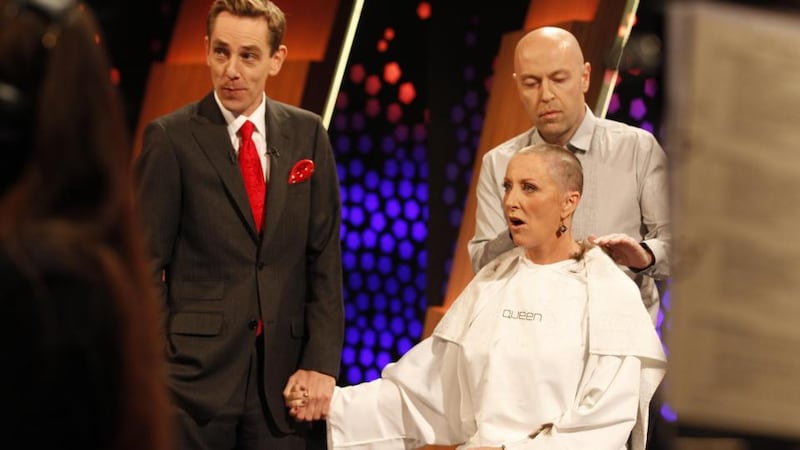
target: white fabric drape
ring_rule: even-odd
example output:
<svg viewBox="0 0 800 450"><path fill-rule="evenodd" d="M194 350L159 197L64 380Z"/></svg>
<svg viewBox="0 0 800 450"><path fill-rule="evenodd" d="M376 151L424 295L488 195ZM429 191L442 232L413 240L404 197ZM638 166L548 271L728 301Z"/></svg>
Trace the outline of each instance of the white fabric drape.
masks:
<svg viewBox="0 0 800 450"><path fill-rule="evenodd" d="M411 349L396 363L386 366L380 380L335 390L328 421L329 449L412 449L428 444L460 444L460 448L505 445L507 449L622 450L630 434L634 450L644 450L649 402L665 371L665 356L635 284L598 249L589 250L581 262L569 261L548 265L535 265L525 258L522 249L515 249L491 263L476 276L442 319L432 336Z"/></svg>

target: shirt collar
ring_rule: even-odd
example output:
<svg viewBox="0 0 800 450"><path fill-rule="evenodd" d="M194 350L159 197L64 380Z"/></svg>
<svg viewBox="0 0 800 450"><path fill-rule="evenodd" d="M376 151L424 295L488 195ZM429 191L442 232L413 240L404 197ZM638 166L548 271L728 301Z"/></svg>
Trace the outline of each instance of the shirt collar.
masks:
<svg viewBox="0 0 800 450"><path fill-rule="evenodd" d="M266 136L265 122L266 104L266 95L262 92L262 101L256 110L249 117L242 114L236 116L230 111L225 108L219 98L215 90L214 94L214 98L221 111L224 118L227 124L229 132L233 135L237 135L239 129L245 121L250 120L255 126L256 131L260 133L262 136Z"/></svg>
<svg viewBox="0 0 800 450"><path fill-rule="evenodd" d="M588 105L584 105L585 109L585 115L581 123L575 133L570 140L566 146L586 152L590 150L590 146L595 127L597 123L597 119L592 112ZM529 139L529 145L536 145L545 143L544 139L542 138L537 129L534 129Z"/></svg>
<svg viewBox="0 0 800 450"><path fill-rule="evenodd" d="M585 152L590 150L591 140L596 126L597 120L589 107L585 105L585 115L583 120L568 144L570 146Z"/></svg>

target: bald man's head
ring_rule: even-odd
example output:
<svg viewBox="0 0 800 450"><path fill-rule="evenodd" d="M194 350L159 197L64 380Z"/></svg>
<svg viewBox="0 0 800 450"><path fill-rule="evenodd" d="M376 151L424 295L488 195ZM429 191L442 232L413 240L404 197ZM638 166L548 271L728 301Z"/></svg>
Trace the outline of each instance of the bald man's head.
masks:
<svg viewBox="0 0 800 450"><path fill-rule="evenodd" d="M590 64L585 62L577 39L566 30L554 27L544 27L530 31L517 43L514 60L514 77L523 106L542 137L550 144L565 145L572 137L585 116L585 95L589 87Z"/></svg>
<svg viewBox="0 0 800 450"><path fill-rule="evenodd" d="M518 70L517 64L527 56L532 49L543 49L561 53L566 57L570 59L572 64L581 65L585 62L579 43L573 34L563 29L555 27L542 27L530 31L519 40L516 46L515 53L515 71Z"/></svg>

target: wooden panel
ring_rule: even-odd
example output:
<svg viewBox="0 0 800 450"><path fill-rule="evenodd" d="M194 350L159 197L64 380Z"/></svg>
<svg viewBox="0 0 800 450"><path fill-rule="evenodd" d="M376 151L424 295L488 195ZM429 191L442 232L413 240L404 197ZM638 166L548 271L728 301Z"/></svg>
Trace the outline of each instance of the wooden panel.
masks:
<svg viewBox="0 0 800 450"><path fill-rule="evenodd" d="M289 50L287 60L320 61L324 58L336 14L339 7L339 0L284 0L276 2L286 15L288 25L284 41ZM170 63L205 63L204 44L207 15L211 2L210 0L183 0L177 17L169 50L165 62Z"/></svg>
<svg viewBox="0 0 800 450"><path fill-rule="evenodd" d="M310 62L303 60L297 60L295 61L285 61L278 75L268 78L265 90L270 98L296 106L300 105L305 87Z"/></svg>
<svg viewBox="0 0 800 450"><path fill-rule="evenodd" d="M615 15L616 21L610 20L606 15L603 20L599 20L592 23L584 22L575 22L560 25L575 35L580 44L586 61L590 62L592 68L590 76L590 86L586 96L587 105L593 109L596 114L600 115L601 107L608 99L600 97L608 72L616 72L616 61L610 66L609 61L609 55L619 38L618 33L620 26L620 19L625 6L625 0L610 0L605 3L613 3L614 10L620 12ZM610 97L613 86L604 93Z"/></svg>
<svg viewBox="0 0 800 450"><path fill-rule="evenodd" d="M168 64L158 63L152 65L134 139L134 155L138 155L142 145L142 133L145 125L158 116L168 113L190 102L198 100L211 91L212 87L209 69L205 64ZM278 75L268 78L266 86L266 93L273 99L295 105L299 105L302 97L308 71L309 63L305 61L286 61Z"/></svg>
<svg viewBox="0 0 800 450"><path fill-rule="evenodd" d="M431 335L435 327L447 311L447 307L443 306L430 306L426 311L426 316L425 316L423 332L422 336L427 337Z"/></svg>
<svg viewBox="0 0 800 450"><path fill-rule="evenodd" d="M293 60L303 60L320 61L324 58L328 43L340 3L339 0L279 0L277 3L285 13L288 23L285 42L289 50L288 59Z"/></svg>
<svg viewBox="0 0 800 450"><path fill-rule="evenodd" d="M543 26L574 21L590 22L594 21L600 0L570 0L548 1L540 1L532 0L524 24L523 29L530 30ZM604 14L609 13L604 10Z"/></svg>
<svg viewBox="0 0 800 450"><path fill-rule="evenodd" d="M154 63L151 67L134 139L134 156L138 155L141 149L142 141L142 133L145 125L158 116L165 114L189 102L197 100L210 91L211 87L209 68L204 64L191 64L169 65L161 63Z"/></svg>

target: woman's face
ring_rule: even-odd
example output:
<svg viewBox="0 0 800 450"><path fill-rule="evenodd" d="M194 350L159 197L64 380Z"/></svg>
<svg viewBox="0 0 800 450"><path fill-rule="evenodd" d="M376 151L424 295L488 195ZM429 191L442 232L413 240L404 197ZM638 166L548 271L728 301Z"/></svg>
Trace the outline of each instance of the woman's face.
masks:
<svg viewBox="0 0 800 450"><path fill-rule="evenodd" d="M562 218L566 218L571 209L570 195L562 191L550 174L548 157L540 154L524 154L514 156L509 163L503 185L505 193L504 198L504 209L509 230L516 245L529 249L540 248L549 244L555 244L557 237L556 233L562 222Z"/></svg>

